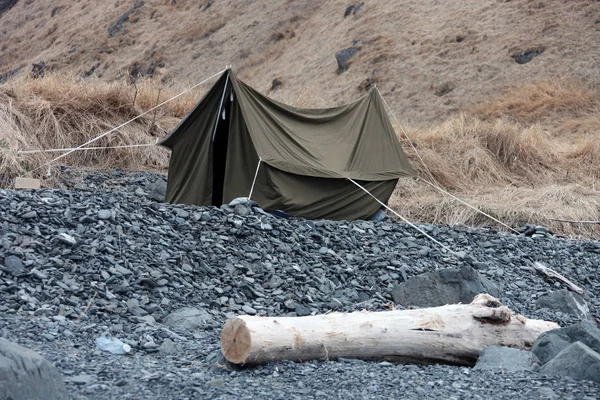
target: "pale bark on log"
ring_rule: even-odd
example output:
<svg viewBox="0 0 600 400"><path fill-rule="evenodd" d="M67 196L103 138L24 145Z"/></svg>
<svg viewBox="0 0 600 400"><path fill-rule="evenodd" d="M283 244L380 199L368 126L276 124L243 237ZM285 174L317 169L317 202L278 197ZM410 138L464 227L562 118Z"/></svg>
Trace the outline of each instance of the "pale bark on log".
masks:
<svg viewBox="0 0 600 400"><path fill-rule="evenodd" d="M539 320L532 320L516 314L488 294L480 294L469 304L457 304L425 309L373 312L335 313L302 317L275 317L239 316L227 320L221 334L221 345L223 354L228 361L235 364L260 364L281 360L304 361L315 359L351 358L369 360L385 360L399 362L438 363L465 365L474 365L481 350L488 346L497 345L529 350L536 338L543 332L559 328L557 323Z"/></svg>

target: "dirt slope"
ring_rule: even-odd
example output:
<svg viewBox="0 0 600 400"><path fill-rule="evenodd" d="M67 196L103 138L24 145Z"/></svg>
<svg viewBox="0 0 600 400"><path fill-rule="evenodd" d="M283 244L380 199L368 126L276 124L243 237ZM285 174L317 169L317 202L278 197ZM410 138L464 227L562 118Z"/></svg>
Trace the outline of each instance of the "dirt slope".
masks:
<svg viewBox="0 0 600 400"><path fill-rule="evenodd" d="M0 1L0 75L24 65L21 74L30 71L32 63L44 61L48 68L72 69L79 74L93 74L112 79L131 74L153 74L180 82L196 82L232 64L242 77L266 93L275 77L281 80L283 87L271 93L274 97L292 103L315 106L342 103L358 96L368 83L376 83L402 119L413 125L439 122L457 110L468 109L506 88L537 79L564 76L597 80L597 67L600 63L600 2L593 0L542 0L367 1L356 11L344 16L349 0L314 1L258 0L167 0L87 1L57 0L52 2L27 0ZM354 46L360 48L345 73L338 74L335 52ZM529 51L540 55L521 65L512 57Z"/></svg>

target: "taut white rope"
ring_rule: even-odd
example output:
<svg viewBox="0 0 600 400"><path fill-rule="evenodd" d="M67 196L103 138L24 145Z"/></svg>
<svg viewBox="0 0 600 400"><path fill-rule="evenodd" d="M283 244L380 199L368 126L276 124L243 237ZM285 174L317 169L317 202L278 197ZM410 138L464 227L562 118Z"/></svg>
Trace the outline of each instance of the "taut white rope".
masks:
<svg viewBox="0 0 600 400"><path fill-rule="evenodd" d="M445 250L460 258L459 254L458 254L428 234L423 230L418 227L402 216L394 210L378 199L365 188L350 178L346 178L370 196L375 200L381 205L398 217L403 221L418 231L426 237L432 241L437 244Z"/></svg>
<svg viewBox="0 0 600 400"><path fill-rule="evenodd" d="M431 172L425 163L423 159L408 135L402 124L399 121L383 96L377 87L375 87L380 96L389 112L392 116L402 131L405 137L415 152L415 153L420 160L428 174L434 182L436 181Z"/></svg>
<svg viewBox="0 0 600 400"><path fill-rule="evenodd" d="M438 190L443 193L455 199L456 200L498 223L512 231L518 234L519 232L511 227L488 214L471 205L465 201L451 194L445 190L440 187L442 185L431 183L433 182L437 182L428 168L423 159L410 139L408 135L403 126L402 126L392 110L379 90L376 88L386 107L402 131L407 140L413 149L423 165L425 169L431 178L432 182L419 178L425 182Z"/></svg>
<svg viewBox="0 0 600 400"><path fill-rule="evenodd" d="M250 192L248 198L250 200L252 195L255 184L259 170L262 160L263 159L259 157L259 160L254 177L251 187Z"/></svg>
<svg viewBox="0 0 600 400"><path fill-rule="evenodd" d="M65 157L78 149L80 149L87 145L96 141L134 121L177 98L201 85L224 72L226 70L223 70L200 82L178 94L163 102L155 106L133 118L106 132L71 150L66 153L59 156L46 163L39 166L33 170L29 171L27 175L30 175L37 170L45 167L51 164L56 161Z"/></svg>
<svg viewBox="0 0 600 400"><path fill-rule="evenodd" d="M420 178L421 180L430 185L436 189L458 201L463 204L469 207L496 222L517 234L519 234L519 232L496 218L475 207L463 200L455 196L434 184L424 179Z"/></svg>
<svg viewBox="0 0 600 400"><path fill-rule="evenodd" d="M155 143L141 144L126 145L118 146L96 147L72 148L52 149L40 150L42 149L34 150L27 150L17 151L17 154L29 154L51 152L59 152L72 151L70 150L77 151L94 150L113 149L126 148L139 147L143 147L156 146L156 141Z"/></svg>

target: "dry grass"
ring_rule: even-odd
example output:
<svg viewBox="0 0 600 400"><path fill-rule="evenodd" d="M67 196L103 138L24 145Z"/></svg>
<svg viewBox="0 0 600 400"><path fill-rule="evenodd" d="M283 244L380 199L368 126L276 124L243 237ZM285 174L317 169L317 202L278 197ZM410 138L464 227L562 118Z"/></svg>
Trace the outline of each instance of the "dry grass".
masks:
<svg viewBox="0 0 600 400"><path fill-rule="evenodd" d="M23 176L61 154L60 152L25 154L18 154L22 150L55 149L75 147L117 126L176 94L177 90L162 87L156 82L147 79L132 86L122 81L109 83L91 80L83 81L71 75L53 74L40 79L26 79L16 80L0 87L0 186L7 187L17 175ZM153 143L175 125L198 100L198 93L190 93L178 99L97 141L92 145L98 147ZM158 146L154 147L77 151L61 160L64 164L78 167L99 168L164 169L167 164L168 152ZM34 175L39 176L47 171L37 169Z"/></svg>
<svg viewBox="0 0 600 400"><path fill-rule="evenodd" d="M488 103L477 107L471 116L463 114L450 118L442 124L427 130L410 130L409 132L434 179L443 186L482 210L514 227L529 223L538 223L549 227L557 232L580 237L599 237L600 225L568 224L554 221L558 219L600 221L600 119L593 116L600 108L600 92L597 85L584 83L576 80L559 79L555 81L537 81L505 93ZM495 225L488 218L425 185L401 181L391 200L391 205L402 210L411 219L432 223L478 225ZM429 178L428 172L416 158L413 150L407 147L409 155L422 177ZM565 130L566 123L586 127L576 132Z"/></svg>
<svg viewBox="0 0 600 400"><path fill-rule="evenodd" d="M538 125L525 125L516 121L515 114L523 116L532 111L530 102L524 102L525 112L515 105L511 109L515 115L486 116L458 114L431 128L407 128L408 133L427 165L427 170L407 143L403 145L421 177L428 179L430 171L435 181L446 189L515 228L529 222L542 224L558 232L574 236L593 237L599 233L598 225L581 226L556 222L551 219L600 220L600 195L598 183L600 176L600 132L587 132L584 140L569 142L561 135L550 135ZM0 185L5 188L14 178L42 165L61 153L18 154L16 150L74 147L116 126L176 94L178 90L163 87L155 81L145 80L133 86L123 82L82 81L66 75L51 75L35 80L16 80L0 88ZM413 221L447 224L491 225L495 223L449 197L444 196L424 183L402 179L389 204ZM107 146L153 142L176 124L196 103L201 93L195 91L170 103L155 116L151 113L100 141L96 145ZM168 153L159 147L77 152L60 161L75 167L167 170ZM303 107L325 106L316 89L307 86L298 97L285 101ZM556 105L560 100L552 97L566 97L564 82L558 82L559 88L552 91L545 81L546 93L553 93L544 102ZM538 114L541 119L557 114L557 108L545 107L546 113ZM578 102L591 110L598 105L588 100ZM585 91L571 96L570 104ZM35 173L43 175L44 169Z"/></svg>
<svg viewBox="0 0 600 400"><path fill-rule="evenodd" d="M562 136L576 134L585 134L596 131L600 131L600 86L598 82L561 78L539 80L507 89L502 95L474 109L474 114L485 119L507 118L513 121L523 124L541 123L550 134Z"/></svg>
<svg viewBox="0 0 600 400"><path fill-rule="evenodd" d="M558 158L552 151L547 137L535 127L525 128L504 119L498 119L492 122L484 121L475 117L470 117L460 114L429 130L417 130L408 132L414 139L421 155L436 181L449 189L461 190L484 186L514 184L534 184L544 180L544 176L558 168ZM429 175L421 163L414 163L420 170L421 176Z"/></svg>
<svg viewBox="0 0 600 400"><path fill-rule="evenodd" d="M536 223L547 227L554 232L576 238L598 238L600 232L599 225L562 223L553 219L567 219L580 221L591 220L600 220L600 192L579 184L550 184L537 188L517 187L511 186L483 188L479 190L467 191L456 193L460 198L512 227L519 227L527 223ZM410 220L436 224L478 226L490 226L503 230L501 226L483 215L465 206L448 196L443 195L423 183L411 181L402 181L398 185L389 205Z"/></svg>

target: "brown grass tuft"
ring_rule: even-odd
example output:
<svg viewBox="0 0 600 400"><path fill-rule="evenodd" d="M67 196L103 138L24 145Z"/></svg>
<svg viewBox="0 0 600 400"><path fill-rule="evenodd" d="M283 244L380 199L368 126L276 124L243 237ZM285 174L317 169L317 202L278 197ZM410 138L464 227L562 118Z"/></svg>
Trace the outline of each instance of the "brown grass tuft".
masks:
<svg viewBox="0 0 600 400"><path fill-rule="evenodd" d="M525 129L518 125L503 119L490 122L463 115L459 115L448 120L439 126L427 131L408 133L414 137L420 153L435 179L447 188L461 189L484 185L513 183L517 181L526 182L536 182L543 178L544 173L554 170L558 162L544 134L534 127ZM420 170L422 176L427 176L427 172L417 159L414 163ZM408 148L409 154L413 150Z"/></svg>
<svg viewBox="0 0 600 400"><path fill-rule="evenodd" d="M122 81L112 83L90 80L83 81L71 75L50 74L40 79L29 79L15 80L0 87L0 187L8 187L16 175L23 175L58 156L61 152L26 154L17 154L21 150L54 149L75 147L117 126L179 92L171 88L164 88L154 80L144 80L132 86ZM198 93L191 92L94 143L93 147L98 147L153 143L175 125L198 100ZM104 168L165 169L168 153L159 147L78 151L62 159L61 163L77 167ZM37 170L36 177L47 171Z"/></svg>
<svg viewBox="0 0 600 400"><path fill-rule="evenodd" d="M419 170L419 176L429 180L429 173L447 190L510 226L519 227L526 223L535 223L550 227L557 232L579 237L596 237L600 232L599 225L583 225L560 223L552 219L585 220L600 220L600 194L598 182L600 171L600 140L596 137L580 144L572 145L567 152L562 138L553 138L534 126L526 128L505 118L485 121L478 118L460 115L451 118L441 125L427 130L408 130L409 135L427 166L427 170L407 143L404 145L411 162ZM488 218L424 184L401 180L389 203L410 219L423 222L454 225L491 226L498 225Z"/></svg>
<svg viewBox="0 0 600 400"><path fill-rule="evenodd" d="M600 129L600 85L596 82L592 83L580 80L563 78L556 78L536 81L511 88L495 99L480 106L475 107L473 111L474 115L487 119L493 119L505 117L523 124L543 123L552 133L560 135L589 132Z"/></svg>

